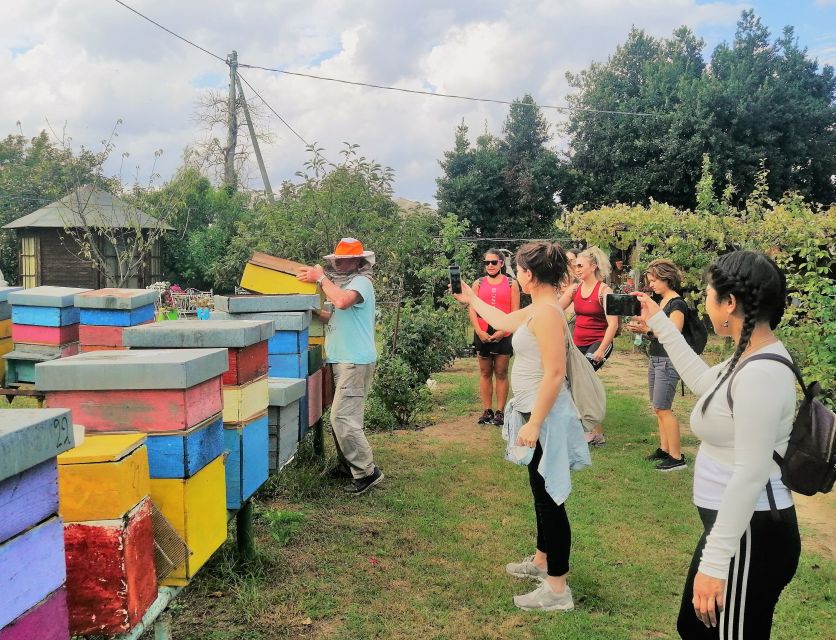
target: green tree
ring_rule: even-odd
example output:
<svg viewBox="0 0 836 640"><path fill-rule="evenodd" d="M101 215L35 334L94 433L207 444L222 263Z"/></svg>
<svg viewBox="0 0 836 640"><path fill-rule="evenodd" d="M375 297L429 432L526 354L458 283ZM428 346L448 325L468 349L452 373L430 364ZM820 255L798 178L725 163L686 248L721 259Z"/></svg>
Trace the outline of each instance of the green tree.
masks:
<svg viewBox="0 0 836 640"><path fill-rule="evenodd" d="M549 229L558 211L555 196L560 186L560 165L558 155L547 146L550 139L548 124L532 97L527 95L512 104L503 128L503 136L499 138L487 132L477 138L473 146L470 141L468 128L462 123L456 129L453 149L445 153L440 163L443 175L437 179L437 199L441 214L451 213L469 222L471 229L482 236L537 236Z"/></svg>

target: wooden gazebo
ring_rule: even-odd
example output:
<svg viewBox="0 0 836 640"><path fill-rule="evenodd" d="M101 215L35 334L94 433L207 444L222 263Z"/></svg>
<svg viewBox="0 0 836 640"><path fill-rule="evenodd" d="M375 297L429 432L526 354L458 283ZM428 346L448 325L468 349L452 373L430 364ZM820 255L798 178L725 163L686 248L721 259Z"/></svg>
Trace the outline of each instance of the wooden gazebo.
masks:
<svg viewBox="0 0 836 640"><path fill-rule="evenodd" d="M128 203L97 187L88 185L82 187L59 200L7 224L2 228L16 230L18 236L20 285L26 288L43 285L82 287L94 289L115 286L118 271L116 251L107 236L119 238L121 229L126 242L139 231L147 238L149 233L172 228ZM109 230L96 239L100 251L105 257L107 268L105 274L82 256L79 245L74 238L79 235L71 231L84 226ZM131 288L143 288L154 282L163 280L160 243L158 238L145 261L124 286Z"/></svg>

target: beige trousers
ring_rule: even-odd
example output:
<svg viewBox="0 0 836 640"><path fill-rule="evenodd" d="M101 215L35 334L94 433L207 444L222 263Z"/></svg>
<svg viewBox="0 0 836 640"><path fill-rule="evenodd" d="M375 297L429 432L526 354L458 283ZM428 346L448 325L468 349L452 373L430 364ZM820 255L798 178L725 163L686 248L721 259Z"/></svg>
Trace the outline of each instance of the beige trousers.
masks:
<svg viewBox="0 0 836 640"><path fill-rule="evenodd" d="M331 408L330 419L333 434L339 458L348 468L356 480L373 474L375 467L371 448L364 431L364 413L366 399L370 390L376 364L361 365L332 363L335 394Z"/></svg>

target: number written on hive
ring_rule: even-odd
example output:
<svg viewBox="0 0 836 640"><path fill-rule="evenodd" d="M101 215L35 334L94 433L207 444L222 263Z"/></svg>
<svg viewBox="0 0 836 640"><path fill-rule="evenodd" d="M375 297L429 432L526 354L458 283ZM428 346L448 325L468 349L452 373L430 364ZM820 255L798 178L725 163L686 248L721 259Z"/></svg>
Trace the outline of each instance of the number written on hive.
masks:
<svg viewBox="0 0 836 640"><path fill-rule="evenodd" d="M53 421L53 428L55 432L56 442L57 440L56 448L60 448L68 446L71 444L70 430L68 419L66 416L59 418L55 418Z"/></svg>

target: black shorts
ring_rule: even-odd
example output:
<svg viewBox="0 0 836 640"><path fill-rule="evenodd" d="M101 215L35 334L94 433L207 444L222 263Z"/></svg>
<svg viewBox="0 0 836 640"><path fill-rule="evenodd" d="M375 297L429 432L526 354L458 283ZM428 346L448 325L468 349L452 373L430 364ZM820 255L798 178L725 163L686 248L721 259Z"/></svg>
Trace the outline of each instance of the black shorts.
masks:
<svg viewBox="0 0 836 640"><path fill-rule="evenodd" d="M605 351L603 360L597 363L589 360L590 363L596 371L602 367L610 356L613 350L613 343L611 343ZM597 342L590 345L584 346L577 346L580 352L585 355L588 353L594 354L600 346L601 342Z"/></svg>
<svg viewBox="0 0 836 640"><path fill-rule="evenodd" d="M477 355L484 358L495 356L513 356L512 336L507 336L496 342L484 342L476 335L474 335L473 345Z"/></svg>

